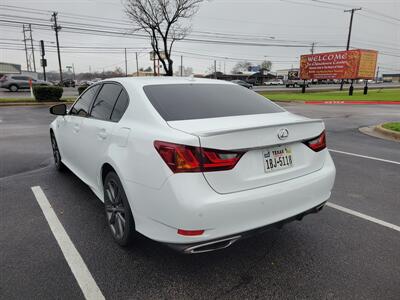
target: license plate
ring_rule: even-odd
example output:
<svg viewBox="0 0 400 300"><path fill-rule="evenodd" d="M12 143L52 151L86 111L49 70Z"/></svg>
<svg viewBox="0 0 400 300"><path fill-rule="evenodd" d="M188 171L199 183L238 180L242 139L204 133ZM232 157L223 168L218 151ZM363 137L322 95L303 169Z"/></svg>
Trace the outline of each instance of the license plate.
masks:
<svg viewBox="0 0 400 300"><path fill-rule="evenodd" d="M286 146L287 147L281 147L273 148L263 151L264 167L265 172L267 173L284 169L291 168L293 165L293 160L291 148Z"/></svg>

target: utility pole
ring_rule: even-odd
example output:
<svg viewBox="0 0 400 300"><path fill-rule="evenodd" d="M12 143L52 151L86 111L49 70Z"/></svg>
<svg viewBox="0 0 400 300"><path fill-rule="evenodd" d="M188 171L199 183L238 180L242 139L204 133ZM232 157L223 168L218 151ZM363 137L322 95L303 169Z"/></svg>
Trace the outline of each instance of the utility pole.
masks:
<svg viewBox="0 0 400 300"><path fill-rule="evenodd" d="M61 26L58 26L57 21L57 17L58 13L57 12L53 12L51 20L52 22L53 20L54 24L52 27L55 32L56 36L56 41L58 58L59 66L60 78L60 82L64 81L63 80L62 69L60 51L59 42L58 33L61 29Z"/></svg>
<svg viewBox="0 0 400 300"><path fill-rule="evenodd" d="M310 48L311 54L314 54L315 44L317 43L313 42L311 45L311 50Z"/></svg>
<svg viewBox="0 0 400 300"><path fill-rule="evenodd" d="M124 48L125 58L125 70L126 78L128 76L127 65L127 52L126 48Z"/></svg>
<svg viewBox="0 0 400 300"><path fill-rule="evenodd" d="M182 78L183 74L183 55L181 55L181 59L180 70L180 75Z"/></svg>
<svg viewBox="0 0 400 300"><path fill-rule="evenodd" d="M76 76L75 72L74 63L72 63L73 77L74 80L76 80Z"/></svg>
<svg viewBox="0 0 400 300"><path fill-rule="evenodd" d="M28 51L26 41L25 30L25 26L23 23L23 27L24 41L25 50L26 58L26 68L28 72L30 69L30 64L28 56Z"/></svg>
<svg viewBox="0 0 400 300"><path fill-rule="evenodd" d="M139 71L138 58L138 54L139 53L135 52L136 60L136 65L137 73L137 77L139 77Z"/></svg>
<svg viewBox="0 0 400 300"><path fill-rule="evenodd" d="M217 79L217 63L215 59L214 62L214 78Z"/></svg>
<svg viewBox="0 0 400 300"><path fill-rule="evenodd" d="M344 12L350 12L351 14L350 22L349 27L347 43L346 50L349 50L350 46L351 37L353 21L354 16L354 12L363 9L361 8L355 8L348 10L344 10ZM342 79L341 83L340 90L344 90L343 89L344 80ZM353 88L352 84L350 88L352 90L352 88ZM349 90L349 93L353 94L352 93L352 91L351 92Z"/></svg>
<svg viewBox="0 0 400 300"><path fill-rule="evenodd" d="M23 24L23 28L24 42L26 58L27 67L27 71L34 72L36 72L36 67L34 53L33 41L31 24Z"/></svg>
<svg viewBox="0 0 400 300"><path fill-rule="evenodd" d="M380 68L378 65L376 73L376 84L378 82L379 78L379 72Z"/></svg>
<svg viewBox="0 0 400 300"><path fill-rule="evenodd" d="M32 33L32 28L30 23L29 25L30 39L32 51L32 57L34 69L34 72L36 72L36 66L34 52L33 42Z"/></svg>

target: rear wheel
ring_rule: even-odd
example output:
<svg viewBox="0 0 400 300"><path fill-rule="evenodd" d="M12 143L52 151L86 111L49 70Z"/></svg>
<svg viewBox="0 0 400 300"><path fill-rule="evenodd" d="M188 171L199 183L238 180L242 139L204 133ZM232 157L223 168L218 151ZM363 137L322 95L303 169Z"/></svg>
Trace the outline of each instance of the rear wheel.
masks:
<svg viewBox="0 0 400 300"><path fill-rule="evenodd" d="M134 221L129 203L120 180L115 172L111 171L107 175L104 181L104 199L106 219L114 240L121 246L128 246L133 240L136 234Z"/></svg>
<svg viewBox="0 0 400 300"><path fill-rule="evenodd" d="M61 158L61 157L57 143L57 142L53 133L51 133L51 142L53 153L54 160L55 166L58 171L62 171L65 169L65 165L62 163Z"/></svg>
<svg viewBox="0 0 400 300"><path fill-rule="evenodd" d="M13 92L17 92L18 90L18 86L16 85L10 85L9 88L10 91Z"/></svg>

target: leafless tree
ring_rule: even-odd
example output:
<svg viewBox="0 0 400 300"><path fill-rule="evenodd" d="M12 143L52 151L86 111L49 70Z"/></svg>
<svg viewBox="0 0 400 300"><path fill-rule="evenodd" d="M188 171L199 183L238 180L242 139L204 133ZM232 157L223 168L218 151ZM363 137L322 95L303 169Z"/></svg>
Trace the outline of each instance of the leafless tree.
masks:
<svg viewBox="0 0 400 300"><path fill-rule="evenodd" d="M150 39L152 48L157 58L162 64L167 76L173 76L173 61L171 58L171 51L173 46L176 41L184 39L190 30L190 18L198 11L199 4L205 0L125 0L125 12L135 26L135 30L147 33Z"/></svg>
<svg viewBox="0 0 400 300"><path fill-rule="evenodd" d="M267 60L265 60L261 63L261 67L263 70L270 71L272 67L272 62Z"/></svg>
<svg viewBox="0 0 400 300"><path fill-rule="evenodd" d="M232 73L236 74L244 72L249 70L248 69L252 66L252 63L248 61L239 61L239 63L238 61L234 67L233 66Z"/></svg>

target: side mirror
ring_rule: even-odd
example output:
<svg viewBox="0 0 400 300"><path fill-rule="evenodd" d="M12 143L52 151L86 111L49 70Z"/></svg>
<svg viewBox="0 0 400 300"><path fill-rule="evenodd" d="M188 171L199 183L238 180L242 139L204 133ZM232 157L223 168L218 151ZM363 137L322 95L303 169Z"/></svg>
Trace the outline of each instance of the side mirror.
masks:
<svg viewBox="0 0 400 300"><path fill-rule="evenodd" d="M67 106L64 104L59 104L52 106L49 110L51 114L55 115L59 115L63 116L67 114Z"/></svg>

